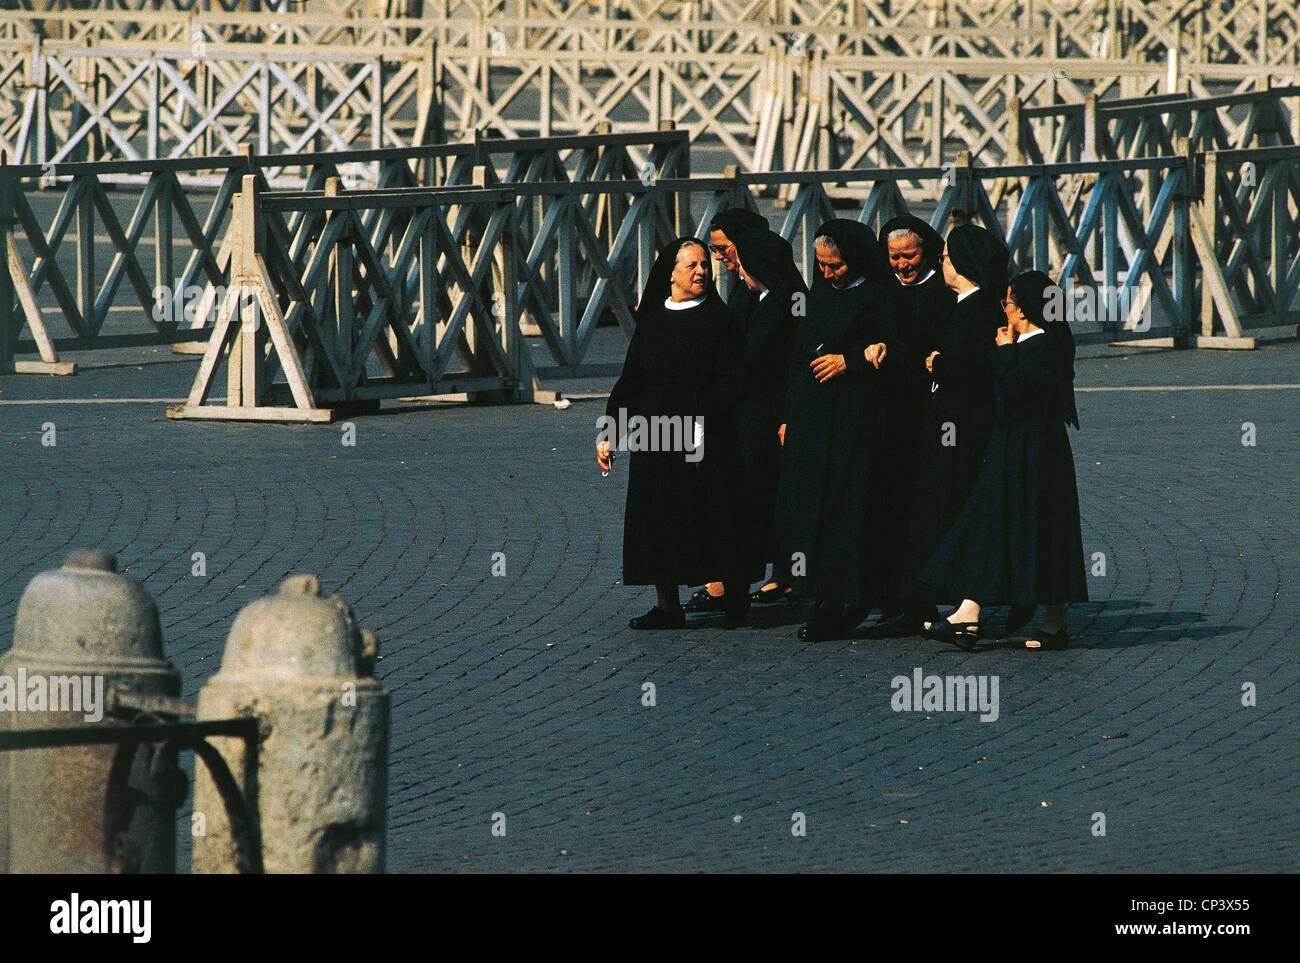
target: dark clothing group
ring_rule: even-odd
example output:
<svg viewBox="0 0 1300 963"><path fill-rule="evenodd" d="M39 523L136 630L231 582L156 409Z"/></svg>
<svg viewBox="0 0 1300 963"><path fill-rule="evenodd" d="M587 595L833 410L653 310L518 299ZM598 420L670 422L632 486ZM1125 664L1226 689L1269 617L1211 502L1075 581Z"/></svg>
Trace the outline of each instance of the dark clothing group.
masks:
<svg viewBox="0 0 1300 963"><path fill-rule="evenodd" d="M1086 599L1074 469L1065 423L1077 420L1072 401L1073 345L1066 327L995 347L1010 257L994 235L975 226L958 227L948 236L948 255L956 271L979 285L958 302L938 269L943 240L916 217L886 223L879 240L859 221L831 220L816 233L833 241L847 270L836 285L821 273L806 287L786 241L768 229L739 222L727 228L742 272L768 289L758 296L747 288L724 303L712 286L696 301L672 303L668 283L679 249L704 242L683 237L663 249L641 300L622 375L610 396L607 415L699 417L703 424L702 458L678 451L631 451L624 540L624 584L672 586L722 580L729 596L762 578L766 564L792 575L795 590L838 618L842 608L897 610L972 597L982 604L1052 604ZM913 285L901 285L883 256L888 234L903 226L922 238L930 273ZM819 382L810 363L827 355L843 355L844 371ZM865 352L884 344L884 359L873 365Z"/></svg>

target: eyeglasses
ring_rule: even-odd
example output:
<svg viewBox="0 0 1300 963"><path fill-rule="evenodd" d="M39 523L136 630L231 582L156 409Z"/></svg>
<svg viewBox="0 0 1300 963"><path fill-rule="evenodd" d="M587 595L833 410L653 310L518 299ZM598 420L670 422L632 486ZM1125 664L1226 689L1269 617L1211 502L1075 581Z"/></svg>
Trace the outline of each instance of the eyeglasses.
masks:
<svg viewBox="0 0 1300 963"><path fill-rule="evenodd" d="M734 245L729 243L725 245L719 245L711 243L707 247L712 253L719 254L724 254L728 251L734 249Z"/></svg>
<svg viewBox="0 0 1300 963"><path fill-rule="evenodd" d="M999 302L1004 310L1010 306L1019 308L1018 306L1014 301L1009 299L1004 298Z"/></svg>

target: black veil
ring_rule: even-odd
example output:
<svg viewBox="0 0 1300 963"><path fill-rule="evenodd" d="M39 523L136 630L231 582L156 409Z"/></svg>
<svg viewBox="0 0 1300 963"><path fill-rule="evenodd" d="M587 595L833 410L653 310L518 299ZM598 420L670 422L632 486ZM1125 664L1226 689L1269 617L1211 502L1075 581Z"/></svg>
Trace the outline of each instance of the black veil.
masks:
<svg viewBox="0 0 1300 963"><path fill-rule="evenodd" d="M957 272L982 288L991 292L995 300L1003 299L1008 283L1010 254L1003 240L992 232L980 226L968 223L954 227L947 237L947 255Z"/></svg>
<svg viewBox="0 0 1300 963"><path fill-rule="evenodd" d="M888 266L887 259L870 228L859 221L848 219L836 219L824 223L817 229L815 237L827 236L834 241L844 262L853 274L879 284L896 286L897 282ZM819 273L814 282L814 286L829 282Z"/></svg>
<svg viewBox="0 0 1300 963"><path fill-rule="evenodd" d="M709 230L721 230L734 245L737 235L745 231L761 231L769 229L769 224L766 218L754 211L739 207L722 210L710 220Z"/></svg>
<svg viewBox="0 0 1300 963"><path fill-rule="evenodd" d="M1058 379L1059 391L1057 401L1065 423L1080 428L1073 386L1074 375L1075 343L1068 322L1064 317L1048 318L1046 310L1047 299L1051 295L1054 284L1049 276L1042 271L1030 270L1017 275L1009 284L1015 303L1030 322L1042 329L1053 344L1054 355L1060 370Z"/></svg>
<svg viewBox="0 0 1300 963"><path fill-rule="evenodd" d="M744 230L735 235L729 233L728 237L735 245L742 272L761 282L772 292L772 296L781 298L787 305L795 292L807 294L808 288L794 262L793 249L789 242L772 230Z"/></svg>

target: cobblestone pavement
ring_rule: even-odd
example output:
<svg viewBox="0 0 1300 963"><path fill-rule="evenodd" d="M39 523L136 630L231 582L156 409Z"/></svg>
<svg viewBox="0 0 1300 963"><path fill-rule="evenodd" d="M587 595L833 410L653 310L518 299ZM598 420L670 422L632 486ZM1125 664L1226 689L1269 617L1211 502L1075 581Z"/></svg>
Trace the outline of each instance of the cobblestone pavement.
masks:
<svg viewBox="0 0 1300 963"><path fill-rule="evenodd" d="M0 645L8 647L21 589L75 546L105 546L157 599L168 651L192 696L215 670L235 612L294 572L317 572L382 639L378 674L393 693L389 869L395 871L1293 871L1299 836L1296 661L1299 345L1236 353L1093 350L1079 362L1081 432L1073 433L1086 555L1105 554L1105 573L1089 576L1094 601L1071 610L1074 649L1038 654L995 640L968 654L919 638L804 644L793 638L797 615L781 606L758 611L754 627L730 633L707 619L680 632L636 633L624 626L651 603L649 591L619 585L625 472L602 478L591 455L602 400L579 397L569 409L402 404L356 420L356 447L343 447L340 427L167 422L161 402L76 403L76 399L177 398L186 393L197 361L150 348L78 355L77 377L0 376ZM1000 681L996 722L969 712L893 712L891 679L922 673L991 675ZM1289 389L1121 391L1116 387L1290 384ZM206 553L207 577L190 575L195 551ZM491 835L492 813L506 813L507 836ZM506 576L491 576L493 552L506 552ZM57 445L41 445L43 423L55 423ZM1257 686L1257 706L1242 706L1245 682ZM792 835L793 813L805 814L807 836ZM656 705L642 705L644 682L655 684ZM1094 813L1105 813L1106 836L1093 835ZM596 395L608 382L567 386Z"/></svg>

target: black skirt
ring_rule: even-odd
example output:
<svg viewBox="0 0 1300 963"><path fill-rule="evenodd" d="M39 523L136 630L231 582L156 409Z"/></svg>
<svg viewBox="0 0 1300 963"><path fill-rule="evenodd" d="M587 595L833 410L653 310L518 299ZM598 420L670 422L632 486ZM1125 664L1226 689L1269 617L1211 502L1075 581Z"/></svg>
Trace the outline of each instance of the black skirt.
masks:
<svg viewBox="0 0 1300 963"><path fill-rule="evenodd" d="M1059 406L1061 369L1048 336L1037 336L1027 341L995 349L991 356L998 379L998 417L971 493L953 525L921 573L920 580L951 599L969 598L983 605L1061 604L1088 600L1073 455Z"/></svg>

